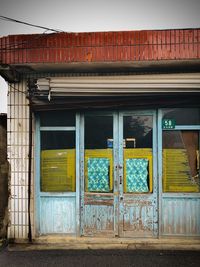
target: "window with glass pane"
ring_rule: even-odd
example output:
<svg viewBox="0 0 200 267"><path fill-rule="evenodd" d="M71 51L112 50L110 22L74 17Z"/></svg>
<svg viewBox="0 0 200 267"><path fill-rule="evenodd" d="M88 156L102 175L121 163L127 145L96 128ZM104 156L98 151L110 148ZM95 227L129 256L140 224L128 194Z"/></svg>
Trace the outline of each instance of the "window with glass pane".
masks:
<svg viewBox="0 0 200 267"><path fill-rule="evenodd" d="M75 131L41 131L41 192L73 192L76 190L75 179Z"/></svg>
<svg viewBox="0 0 200 267"><path fill-rule="evenodd" d="M124 116L123 133L124 160L124 193L148 193L152 192L153 184L152 178L153 176L153 161L152 154L153 138L152 140L153 132L152 124L153 124L152 116L141 116Z"/></svg>
<svg viewBox="0 0 200 267"><path fill-rule="evenodd" d="M172 108L170 109L163 109L163 119L171 119L175 120L177 126L178 125L199 125L200 123L200 109L196 108Z"/></svg>
<svg viewBox="0 0 200 267"><path fill-rule="evenodd" d="M113 116L85 116L85 191L90 192L111 192L113 189Z"/></svg>
<svg viewBox="0 0 200 267"><path fill-rule="evenodd" d="M174 130L170 131L163 131L163 192L200 192L199 181L199 131L183 130Z"/></svg>
<svg viewBox="0 0 200 267"><path fill-rule="evenodd" d="M57 110L59 111L44 111L39 113L40 119L40 124L42 127L45 126L75 126L75 113L67 111L62 111Z"/></svg>

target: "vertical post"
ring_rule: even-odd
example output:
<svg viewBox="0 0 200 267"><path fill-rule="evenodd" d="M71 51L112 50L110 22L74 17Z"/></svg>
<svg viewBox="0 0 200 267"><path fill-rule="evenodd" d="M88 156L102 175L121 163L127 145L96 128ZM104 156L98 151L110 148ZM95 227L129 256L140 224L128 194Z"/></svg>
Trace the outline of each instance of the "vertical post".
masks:
<svg viewBox="0 0 200 267"><path fill-rule="evenodd" d="M78 112L76 115L76 235L79 236L80 236L80 115Z"/></svg>
<svg viewBox="0 0 200 267"><path fill-rule="evenodd" d="M114 170L113 169L114 177L113 189L114 203L114 232L115 236L119 236L119 226L118 228L119 222L119 187L118 178L119 176L118 171L119 153L119 140L118 136L119 128L118 113L116 112L113 113L114 119L113 117L114 122L113 131L114 132L113 135L114 142L113 143L113 152L114 162L113 166Z"/></svg>
<svg viewBox="0 0 200 267"><path fill-rule="evenodd" d="M158 236L160 239L161 234L162 220L162 110L159 109L158 112L158 226L159 224L158 231Z"/></svg>
<svg viewBox="0 0 200 267"><path fill-rule="evenodd" d="M123 171L124 166L123 161L124 161L123 156L123 113L119 112L119 116L118 120L119 130L118 142L119 146L119 154L118 161L119 159L118 168L118 182L119 194L118 198L119 208L119 234L121 238L123 235L123 218L124 208L123 201L121 201L123 198L123 183L124 179L123 174L124 176L124 169Z"/></svg>
<svg viewBox="0 0 200 267"><path fill-rule="evenodd" d="M80 166L80 235L81 237L84 233L84 190L85 192L84 185L84 116L82 113L80 116L80 164L79 162Z"/></svg>
<svg viewBox="0 0 200 267"><path fill-rule="evenodd" d="M28 166L28 238L29 242L32 242L32 237L31 220L31 201L31 181L32 159L32 111L31 104L29 101L29 143Z"/></svg>
<svg viewBox="0 0 200 267"><path fill-rule="evenodd" d="M35 219L36 217L35 224L36 234L38 234L40 230L40 121L38 116L36 116L35 125Z"/></svg>
<svg viewBox="0 0 200 267"><path fill-rule="evenodd" d="M159 203L158 205L159 197L159 187L158 168L157 166L158 162L158 142L157 123L157 112L155 111L152 112L153 118L153 158L153 200L152 200L155 206L155 214L153 220L154 218L154 234L157 238L159 235L159 219L158 221L159 215Z"/></svg>

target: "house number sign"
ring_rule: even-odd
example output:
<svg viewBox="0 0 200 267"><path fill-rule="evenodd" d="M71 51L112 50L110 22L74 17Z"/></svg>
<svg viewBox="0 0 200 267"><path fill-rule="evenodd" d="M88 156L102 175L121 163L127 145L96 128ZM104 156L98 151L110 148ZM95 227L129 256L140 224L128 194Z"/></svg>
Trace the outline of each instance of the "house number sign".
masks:
<svg viewBox="0 0 200 267"><path fill-rule="evenodd" d="M162 122L162 128L165 129L175 129L175 125L176 123L174 119L163 119Z"/></svg>

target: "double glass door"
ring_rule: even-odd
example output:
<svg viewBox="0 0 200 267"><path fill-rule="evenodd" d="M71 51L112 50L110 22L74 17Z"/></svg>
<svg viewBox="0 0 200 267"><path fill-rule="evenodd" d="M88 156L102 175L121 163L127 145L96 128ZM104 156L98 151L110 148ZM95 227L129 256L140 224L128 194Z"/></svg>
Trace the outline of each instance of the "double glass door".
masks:
<svg viewBox="0 0 200 267"><path fill-rule="evenodd" d="M156 155L156 114L152 111L138 112L122 112L87 114L82 118L84 126L82 129L82 155L81 198L81 235L88 236L108 236L131 237L156 237L158 225L157 220L157 181L156 166L157 162Z"/></svg>

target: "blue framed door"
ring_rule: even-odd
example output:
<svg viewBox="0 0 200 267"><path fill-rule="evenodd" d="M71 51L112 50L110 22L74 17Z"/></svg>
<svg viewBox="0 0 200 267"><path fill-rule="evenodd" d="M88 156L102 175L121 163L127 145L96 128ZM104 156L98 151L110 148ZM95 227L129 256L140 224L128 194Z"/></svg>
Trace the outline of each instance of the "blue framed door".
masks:
<svg viewBox="0 0 200 267"><path fill-rule="evenodd" d="M109 236L113 237L118 235L118 194L117 173L118 151L118 118L117 113L111 112L100 112L98 113L85 113L81 119L81 200L81 235L86 236Z"/></svg>
<svg viewBox="0 0 200 267"><path fill-rule="evenodd" d="M119 233L120 237L156 237L158 234L158 201L157 194L158 196L157 183L157 141L156 112L152 111L135 111L133 112L121 112L119 115L119 182Z"/></svg>
<svg viewBox="0 0 200 267"><path fill-rule="evenodd" d="M157 141L156 126L156 112L152 111L130 111L128 112L92 113L84 114L82 118L81 157L82 161L81 174L81 235L86 236L153 237L157 237L158 231L157 176L157 158L156 145Z"/></svg>

